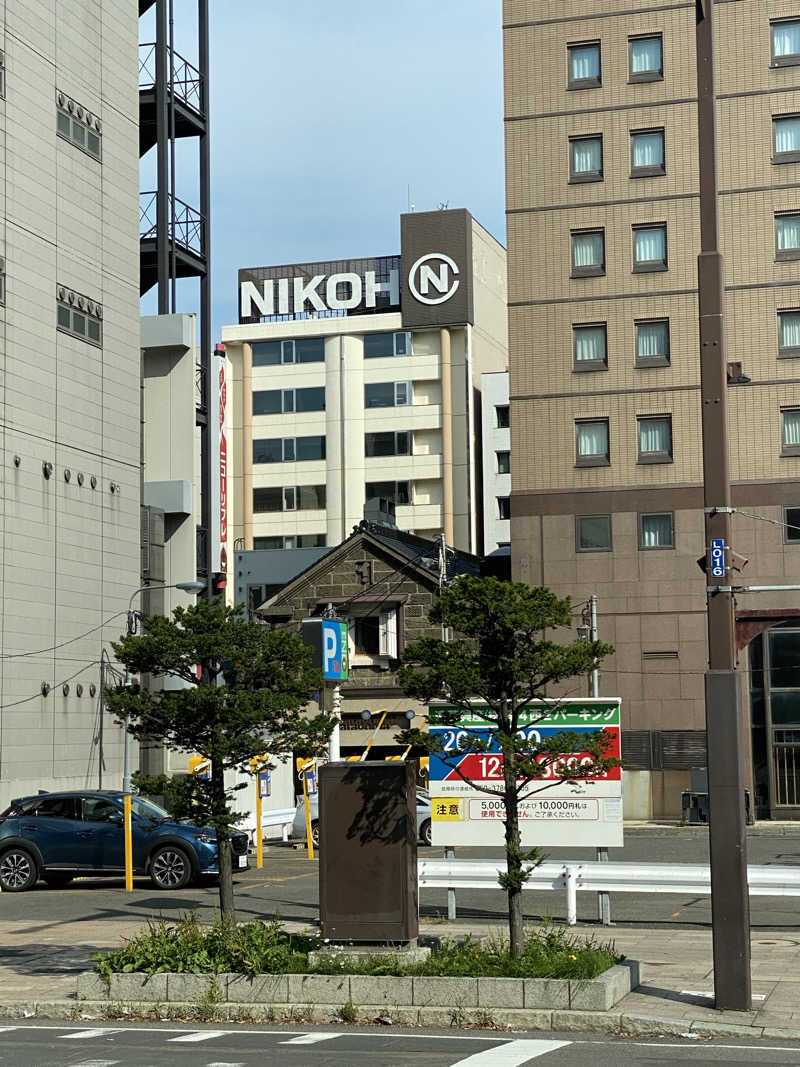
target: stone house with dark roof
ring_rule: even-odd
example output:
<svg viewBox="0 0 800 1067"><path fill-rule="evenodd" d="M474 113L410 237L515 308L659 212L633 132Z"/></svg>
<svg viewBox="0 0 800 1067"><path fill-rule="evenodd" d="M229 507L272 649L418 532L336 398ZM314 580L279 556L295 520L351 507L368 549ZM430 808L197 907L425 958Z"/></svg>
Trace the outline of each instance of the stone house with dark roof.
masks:
<svg viewBox="0 0 800 1067"><path fill-rule="evenodd" d="M479 558L447 548L443 566L440 544L384 525L362 521L348 539L314 562L258 608L255 614L270 626L298 628L304 618L322 614L330 604L339 617L348 621L350 661L349 679L341 684L341 756L359 754L371 736L381 713L387 711L383 727L377 735L370 755L378 758L398 751L394 735L408 724L407 709L420 713L423 708L404 695L397 682L397 669L404 646L424 636L440 636L441 628L428 622L428 612L438 592L441 578L448 582L463 574L480 574ZM366 709L373 715L370 723L361 716Z"/></svg>

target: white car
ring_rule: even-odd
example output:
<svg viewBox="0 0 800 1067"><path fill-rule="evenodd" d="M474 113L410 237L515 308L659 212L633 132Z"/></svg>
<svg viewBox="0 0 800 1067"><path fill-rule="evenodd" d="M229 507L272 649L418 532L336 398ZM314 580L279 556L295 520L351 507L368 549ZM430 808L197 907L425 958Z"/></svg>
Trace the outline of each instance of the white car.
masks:
<svg viewBox="0 0 800 1067"><path fill-rule="evenodd" d="M426 845L431 846L431 820L430 799L429 792L422 790L418 790L416 811L418 835L420 842ZM306 819L304 799L301 797L297 805L292 826L292 837L296 839L306 839ZM315 847L319 847L319 806L318 793L314 793L309 796L311 827L311 836Z"/></svg>

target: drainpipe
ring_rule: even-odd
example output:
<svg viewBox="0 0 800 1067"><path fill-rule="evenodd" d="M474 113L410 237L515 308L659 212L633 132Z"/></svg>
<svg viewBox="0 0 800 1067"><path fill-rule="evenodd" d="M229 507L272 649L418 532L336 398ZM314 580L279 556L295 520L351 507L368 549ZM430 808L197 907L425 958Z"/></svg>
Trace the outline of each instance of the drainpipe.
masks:
<svg viewBox="0 0 800 1067"><path fill-rule="evenodd" d="M443 530L446 544L454 545L453 456L453 432L451 366L451 336L448 328L441 328L440 333L442 405L442 480L443 502Z"/></svg>

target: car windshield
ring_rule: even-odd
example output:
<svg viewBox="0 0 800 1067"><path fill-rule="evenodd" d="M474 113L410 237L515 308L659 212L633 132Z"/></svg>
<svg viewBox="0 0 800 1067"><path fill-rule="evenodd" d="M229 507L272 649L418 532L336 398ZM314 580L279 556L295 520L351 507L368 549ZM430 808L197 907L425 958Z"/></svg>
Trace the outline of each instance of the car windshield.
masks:
<svg viewBox="0 0 800 1067"><path fill-rule="evenodd" d="M132 796L131 800L132 810L136 815L151 819L166 820L170 819L169 813L159 806L154 803L139 796Z"/></svg>

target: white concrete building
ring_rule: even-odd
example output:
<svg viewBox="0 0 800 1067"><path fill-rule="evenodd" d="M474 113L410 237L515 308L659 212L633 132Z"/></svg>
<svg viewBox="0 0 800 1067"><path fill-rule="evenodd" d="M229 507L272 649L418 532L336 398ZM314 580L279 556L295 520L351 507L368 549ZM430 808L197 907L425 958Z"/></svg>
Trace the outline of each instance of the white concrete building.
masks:
<svg viewBox="0 0 800 1067"><path fill-rule="evenodd" d="M505 249L467 213L460 210L403 215L401 256L240 270L241 324L222 329L231 368L230 526L233 540L242 539L245 548L314 547L341 543L364 516L365 502L375 498L394 502L397 526L429 538L444 533L449 544L474 553L481 549L480 396L482 374L506 367Z"/></svg>
<svg viewBox="0 0 800 1067"><path fill-rule="evenodd" d="M140 433L138 119L138 14L136 5L112 0L74 0L60 4L5 3L0 14L0 98L2 219L1 246L2 463L0 467L2 616L0 633L0 810L11 797L45 788L97 785L99 669L100 651L122 632L129 595L139 584ZM105 724L105 784L119 784L121 769L121 732Z"/></svg>
<svg viewBox="0 0 800 1067"><path fill-rule="evenodd" d="M484 553L488 554L496 549L510 545L510 529L511 455L509 413L509 375L507 370L483 374L482 380L482 430L484 495L483 502Z"/></svg>

